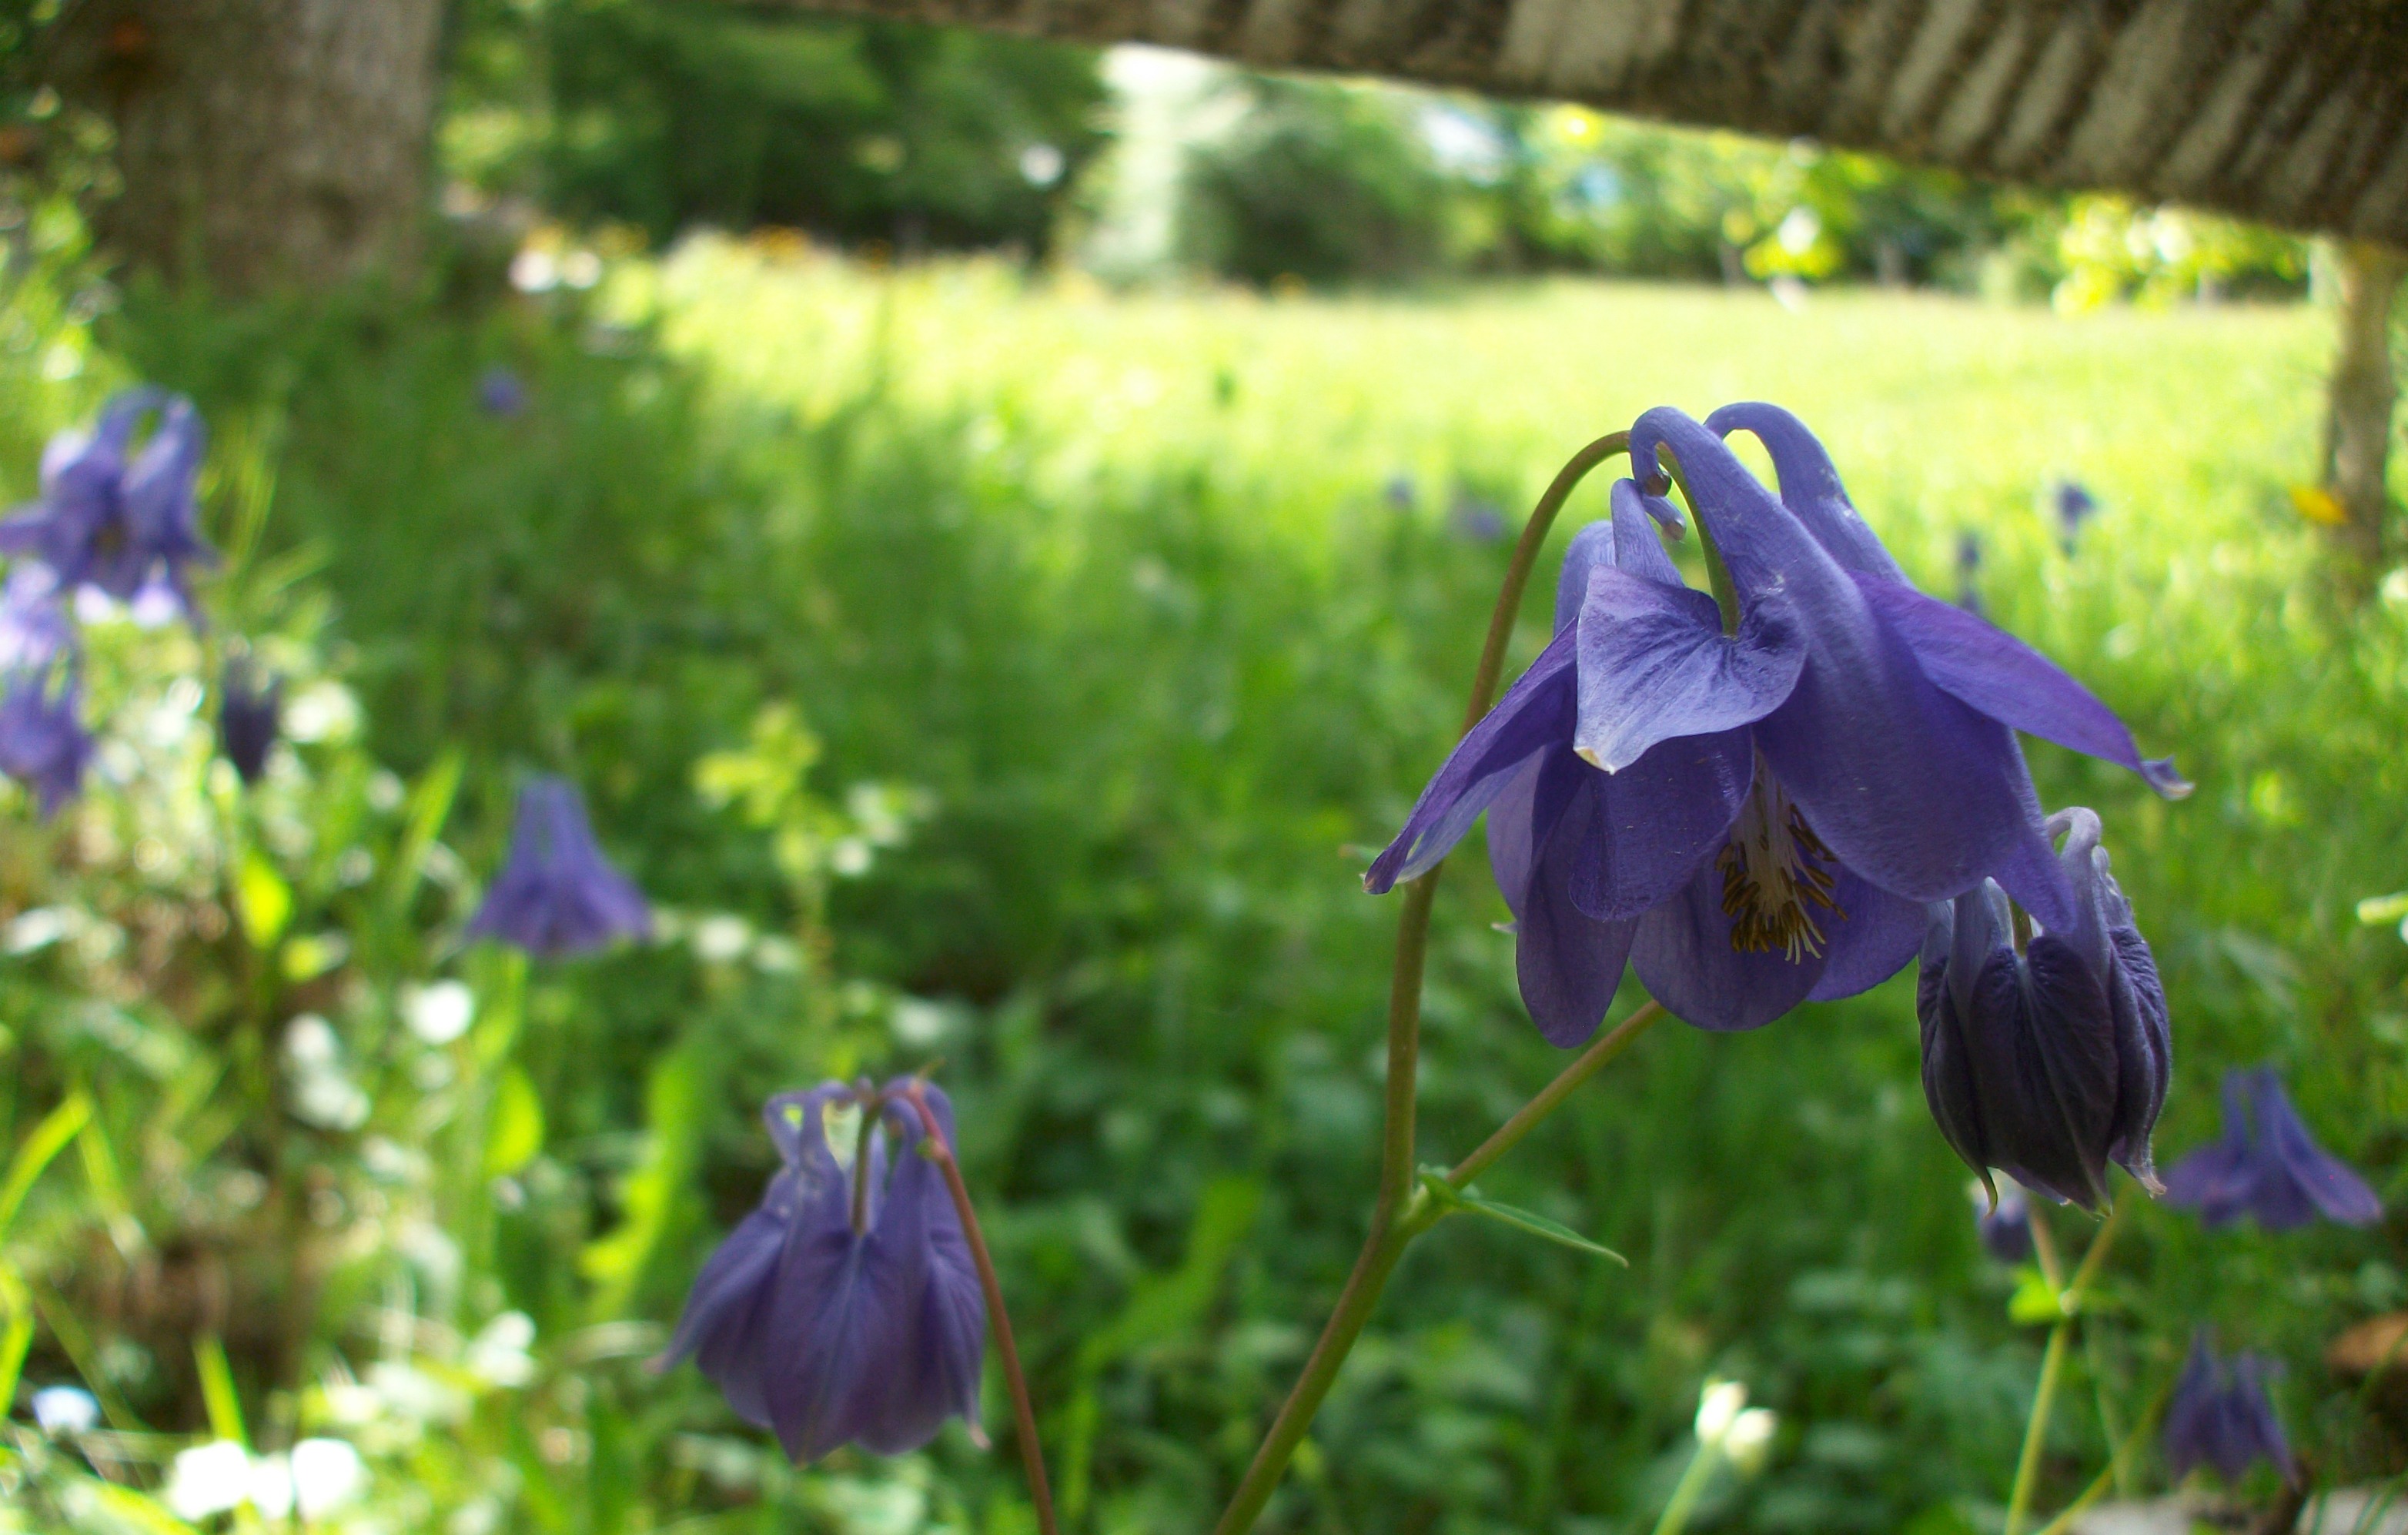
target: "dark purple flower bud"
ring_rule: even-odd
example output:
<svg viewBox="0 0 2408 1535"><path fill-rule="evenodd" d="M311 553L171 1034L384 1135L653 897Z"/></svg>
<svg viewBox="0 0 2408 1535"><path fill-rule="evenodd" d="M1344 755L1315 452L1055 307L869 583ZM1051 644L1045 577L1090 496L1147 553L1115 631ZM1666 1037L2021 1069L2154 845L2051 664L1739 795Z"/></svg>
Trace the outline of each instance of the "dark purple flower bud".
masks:
<svg viewBox="0 0 2408 1535"><path fill-rule="evenodd" d="M1956 562L1959 588L1957 606L1978 617L1984 612L1977 584L1978 573L1984 558L1984 547L1979 535L1970 531L1959 533L1956 554Z"/></svg>
<svg viewBox="0 0 2408 1535"><path fill-rule="evenodd" d="M2197 1335L2170 1402L2164 1427L2164 1449L2170 1476L2177 1481L2200 1465L2213 1466L2227 1483L2238 1483L2257 1460L2268 1461L2289 1482L2297 1476L2297 1469L2266 1386L2277 1367L2247 1351L2229 1361L2217 1358L2204 1331Z"/></svg>
<svg viewBox="0 0 2408 1535"><path fill-rule="evenodd" d="M219 727L220 748L247 785L256 783L265 772L268 756L279 734L281 678L272 679L262 688L256 671L247 661L237 659L227 662L222 677Z"/></svg>
<svg viewBox="0 0 2408 1535"><path fill-rule="evenodd" d="M2224 1135L2220 1141L2189 1154L2168 1169L2166 1199L2171 1205L2198 1211L2204 1225L2215 1228L2250 1214L2268 1231L2301 1227L2320 1215L2344 1225L2368 1226L2380 1218L2382 1205L2371 1187L2350 1168L2317 1146L2289 1102L2275 1069L2270 1063L2252 1071L2229 1070L2223 1083Z"/></svg>
<svg viewBox="0 0 2408 1535"><path fill-rule="evenodd" d="M1994 1205L1988 1189L1977 1182L1969 1188L1974 1206L1977 1236L1984 1249L1998 1262L2013 1265L2031 1260L2036 1248L2029 1206L2025 1191L2010 1178L1998 1187Z"/></svg>
<svg viewBox="0 0 2408 1535"><path fill-rule="evenodd" d="M1995 883L1930 909L1918 992L1924 1084L1933 1116L1952 1147L1984 1178L1996 1167L2028 1187L2096 1210L2107 1204L2106 1166L2114 1160L2155 1190L2150 1139L2170 1079L2171 1051L2167 1010L2154 960L2109 869L2096 814L2078 808L2049 818L2048 827L2067 838L2060 862L2075 895L2076 922L2060 930L2039 929L2018 951L2007 896Z"/></svg>
<svg viewBox="0 0 2408 1535"><path fill-rule="evenodd" d="M1453 509L1454 523L1457 535L1473 543L1491 544L1503 540L1508 531L1506 518L1501 509L1485 499L1465 493L1459 494Z"/></svg>
<svg viewBox="0 0 2408 1535"><path fill-rule="evenodd" d="M2058 482L2054 493L2055 508L2059 526L2060 542L2070 557L2074 552L2081 525L2100 510L2100 503L2080 482L2069 480Z"/></svg>
<svg viewBox="0 0 2408 1535"><path fill-rule="evenodd" d="M1719 1030L1760 1026L1802 1001L1852 996L1885 980L1911 960L1926 931L1925 909L1995 880L2049 925L2069 929L2079 920L2075 893L2053 854L2014 731L2024 730L2132 768L2170 796L2187 790L2165 762L2143 762L2122 723L2087 691L2019 639L1913 588L1846 498L1828 455L1794 416L1769 405L1733 405L1701 424L1670 409L1647 411L1633 428L1632 462L1645 466L1670 448L1735 586L1740 621L1728 635L1716 599L1688 586L1647 524L1680 524L1661 482L1615 484L1612 520L1575 538L1559 583L1555 638L1441 767L1365 879L1375 895L1427 870L1492 807L1488 842L1499 887L1515 913L1522 996L1546 1038L1569 1046L1593 1033L1628 960L1654 997L1692 1025ZM1718 435L1743 428L1765 442L1780 480L1776 501Z"/></svg>
<svg viewBox="0 0 2408 1535"><path fill-rule="evenodd" d="M479 408L489 416L507 419L523 414L529 403L528 391L520 377L508 366L497 365L487 369L480 378L477 389Z"/></svg>
<svg viewBox="0 0 2408 1535"><path fill-rule="evenodd" d="M959 1218L938 1166L918 1151L925 1127L900 1097L900 1079L876 1093L834 1083L771 1099L764 1113L783 1162L758 1208L714 1252L697 1277L675 1333L653 1368L663 1370L690 1356L746 1421L774 1429L790 1458L806 1464L850 1442L884 1456L905 1453L926 1443L948 1417L960 1416L975 1427L986 1322L984 1298ZM944 1138L954 1139L951 1105L940 1089L921 1086Z"/></svg>
<svg viewBox="0 0 2408 1535"><path fill-rule="evenodd" d="M195 482L206 447L206 431L190 399L148 387L122 393L108 403L92 432L62 431L47 446L41 466L41 497L0 524L0 552L31 555L51 568L63 589L87 585L143 610L167 607L191 617L194 610L189 585L189 567L214 563L216 555L199 535ZM133 435L145 417L156 413L156 424L148 440L128 458Z"/></svg>
<svg viewBox="0 0 2408 1535"><path fill-rule="evenodd" d="M579 791L564 779L547 776L531 780L521 792L509 855L466 930L468 938L491 937L544 958L597 951L619 938L648 939L652 931L649 907L640 891L608 862L595 840Z"/></svg>

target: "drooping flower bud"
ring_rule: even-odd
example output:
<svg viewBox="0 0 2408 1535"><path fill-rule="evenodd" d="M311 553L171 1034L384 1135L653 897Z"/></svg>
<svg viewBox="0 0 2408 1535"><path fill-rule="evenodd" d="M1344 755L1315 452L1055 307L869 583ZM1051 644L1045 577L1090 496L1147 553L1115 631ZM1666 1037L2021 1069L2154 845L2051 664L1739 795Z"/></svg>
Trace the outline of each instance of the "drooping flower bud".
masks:
<svg viewBox="0 0 2408 1535"><path fill-rule="evenodd" d="M2039 931L2018 951L2008 898L1994 882L1930 909L1918 992L1926 1097L1948 1143L1985 1180L1995 1167L2024 1185L2095 1210L2105 1206L2107 1163L2117 1162L2155 1191L2150 1139L2167 1088L2172 1060L2167 1009L2154 961L2111 874L2095 813L2076 808L2049 818L2048 830L2066 839L2057 861L2074 894L2075 925L2066 931Z"/></svg>
<svg viewBox="0 0 2408 1535"><path fill-rule="evenodd" d="M975 1424L986 1320L984 1299L959 1219L936 1164L917 1151L926 1128L899 1097L902 1082L878 1092L830 1083L772 1099L764 1113L783 1162L757 1210L739 1224L701 1269L669 1346L653 1364L662 1370L691 1356L741 1417L775 1431L790 1458L805 1464L849 1442L879 1454L902 1454L927 1442L949 1416ZM920 1084L941 1135L953 1137L953 1112L941 1090ZM869 1116L866 1132L855 1116L831 1113L850 1108Z"/></svg>
<svg viewBox="0 0 2408 1535"><path fill-rule="evenodd" d="M2170 1475L2178 1480L2199 1465L2213 1466L2228 1483L2238 1483L2257 1460L2264 1459L2289 1480L2298 1470L2266 1386L2274 1367L2258 1356L2244 1352L2229 1361L2216 1357L2203 1330L2196 1338L2167 1410L2164 1430L2164 1451Z"/></svg>
<svg viewBox="0 0 2408 1535"><path fill-rule="evenodd" d="M647 939L652 930L649 907L641 892L607 861L595 841L578 789L562 778L538 777L522 789L509 857L466 929L469 938L492 937L538 956L549 957L595 951L621 938Z"/></svg>
<svg viewBox="0 0 2408 1535"><path fill-rule="evenodd" d="M219 735L221 750L247 785L256 783L265 774L267 759L279 734L281 679L271 679L262 687L257 672L246 660L228 661L222 679Z"/></svg>

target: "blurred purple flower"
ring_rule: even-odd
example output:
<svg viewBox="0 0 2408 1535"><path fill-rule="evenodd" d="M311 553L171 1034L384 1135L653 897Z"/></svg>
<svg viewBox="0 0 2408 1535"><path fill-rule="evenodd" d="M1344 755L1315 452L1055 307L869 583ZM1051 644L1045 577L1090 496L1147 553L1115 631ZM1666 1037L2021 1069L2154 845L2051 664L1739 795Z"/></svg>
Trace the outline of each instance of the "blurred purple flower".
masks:
<svg viewBox="0 0 2408 1535"><path fill-rule="evenodd" d="M2276 1367L2247 1351L2228 1361L2216 1357L2203 1330L2196 1336L2170 1402L2164 1427L2164 1451L2170 1476L2177 1482L2199 1465L2213 1466L2228 1484L2239 1482L2254 1463L2263 1458L2288 1481L2297 1476L2297 1469L2266 1386Z"/></svg>
<svg viewBox="0 0 2408 1535"><path fill-rule="evenodd" d="M2112 1159L2155 1190L2150 1140L2170 1081L2171 1045L2166 1002L2151 953L2099 846L2100 825L2094 812L2077 808L2050 817L2048 831L2066 837L2060 864L2075 896L2073 923L2036 932L2018 949L2005 893L1994 882L1930 909L1917 996L1926 1099L1946 1140L1986 1181L1995 1167L2028 1187L2096 1210L2107 1203L2105 1169Z"/></svg>
<svg viewBox="0 0 2408 1535"><path fill-rule="evenodd" d="M265 773L267 758L279 734L281 678L271 678L262 687L256 668L244 659L228 660L222 680L219 736L221 749L246 784L255 784Z"/></svg>
<svg viewBox="0 0 2408 1535"><path fill-rule="evenodd" d="M1651 466L1670 447L1736 588L1740 618L1728 635L1714 598L1687 587L1643 520L1680 521L1658 486L1614 485L1612 523L1575 538L1559 584L1555 639L1445 762L1365 880L1375 895L1427 870L1494 805L1490 850L1499 886L1516 914L1522 994L1544 1035L1569 1046L1594 1031L1628 957L1653 997L1691 1024L1718 1030L1760 1026L1801 1001L1852 996L1895 974L1924 940L1927 902L1950 899L1994 877L2052 927L2074 926L2077 897L2053 854L2013 730L2026 730L2133 768L2169 795L2186 789L2164 763L2143 763L2123 724L2078 683L2014 638L1914 589L1846 499L1827 454L1794 416L1769 405L1728 406L1703 425L1669 408L1642 414L1632 432L1632 462ZM1717 434L1753 430L1773 456L1782 499L1770 496Z"/></svg>
<svg viewBox="0 0 2408 1535"><path fill-rule="evenodd" d="M1994 1205L1988 1191L1979 1182L1969 1186L1974 1208L1977 1237L1985 1250L2000 1263L2014 1265L2031 1260L2036 1247L2028 1199L2021 1186L2009 1178L1997 1189Z"/></svg>
<svg viewBox="0 0 2408 1535"><path fill-rule="evenodd" d="M79 792L94 743L78 719L80 698L79 679L72 660L55 665L19 668L9 673L0 690L0 769L36 792L41 814L47 818Z"/></svg>
<svg viewBox="0 0 2408 1535"><path fill-rule="evenodd" d="M10 569L5 586L0 586L0 673L45 667L57 657L74 653L77 636L63 603L55 574L47 567L28 560Z"/></svg>
<svg viewBox="0 0 2408 1535"><path fill-rule="evenodd" d="M2082 524L2100 511L2100 504L2087 489L2077 481L2067 480L2057 483L2053 499L2058 524L2060 541L2069 557L2074 552Z"/></svg>
<svg viewBox="0 0 2408 1535"><path fill-rule="evenodd" d="M652 927L648 905L639 889L609 865L595 840L579 790L564 779L547 776L532 779L521 792L509 854L466 930L468 938L491 937L543 958L597 951L619 938L648 939Z"/></svg>
<svg viewBox="0 0 2408 1535"><path fill-rule="evenodd" d="M1959 592L1956 605L1971 614L1981 616L1984 610L1977 584L1978 573L1984 558L1984 546L1979 535L1971 531L1959 533L1956 551L1956 566Z"/></svg>
<svg viewBox="0 0 2408 1535"><path fill-rule="evenodd" d="M41 466L41 497L0 523L0 552L27 555L50 567L63 590L85 585L136 606L137 614L165 611L194 615L188 570L217 559L199 533L195 482L206 446L206 431L190 399L147 386L117 395L105 407L93 431L62 431L46 447ZM137 452L126 455L134 433L145 417L156 413L157 426Z"/></svg>
<svg viewBox="0 0 2408 1535"><path fill-rule="evenodd" d="M1473 543L1491 544L1502 541L1507 537L1508 527L1504 511L1495 504L1468 493L1458 493L1452 513L1455 528L1459 536Z"/></svg>
<svg viewBox="0 0 2408 1535"><path fill-rule="evenodd" d="M2319 1215L2342 1224L2363 1227L2380 1219L2382 1205L2371 1187L2351 1169L2318 1147L2290 1104L2275 1069L2270 1063L2249 1071L2229 1070L2223 1081L2224 1134L2220 1141L2185 1155L2166 1173L2167 1203L2197 1211L2205 1226L2215 1228L2252 1214L2265 1230L2279 1231L2303 1227Z"/></svg>
<svg viewBox="0 0 2408 1535"><path fill-rule="evenodd" d="M478 407L487 415L505 419L517 417L524 412L529 403L529 392L519 375L506 366L496 365L488 368L480 378L477 388Z"/></svg>
<svg viewBox="0 0 2408 1535"><path fill-rule="evenodd" d="M896 1101L901 1080L875 1093L836 1083L770 1099L764 1115L782 1161L759 1207L738 1226L702 1267L668 1347L652 1364L662 1371L691 1356L744 1420L775 1430L788 1456L810 1462L850 1442L884 1456L905 1453L926 1443L949 1416L976 1425L986 1321L984 1299L959 1219L937 1165L915 1151L925 1130L914 1112ZM870 1117L868 1137L848 1132L838 1145L827 1111L847 1104ZM943 1136L953 1138L953 1112L941 1090L922 1086Z"/></svg>
<svg viewBox="0 0 2408 1535"><path fill-rule="evenodd" d="M1401 471L1391 476L1383 484L1383 498L1391 509L1399 512L1411 510L1417 497L1412 477Z"/></svg>

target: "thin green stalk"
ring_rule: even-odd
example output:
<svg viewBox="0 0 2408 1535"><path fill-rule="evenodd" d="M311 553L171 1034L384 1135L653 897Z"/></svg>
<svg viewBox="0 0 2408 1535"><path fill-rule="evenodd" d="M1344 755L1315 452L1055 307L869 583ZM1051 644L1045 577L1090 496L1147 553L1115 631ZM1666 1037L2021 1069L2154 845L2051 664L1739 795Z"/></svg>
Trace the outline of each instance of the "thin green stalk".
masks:
<svg viewBox="0 0 2408 1535"><path fill-rule="evenodd" d="M1654 1529L1654 1535L1681 1535L1711 1478L1711 1474L1720 1457L1720 1451L1715 1444L1700 1441Z"/></svg>
<svg viewBox="0 0 2408 1535"><path fill-rule="evenodd" d="M912 1105L923 1126L929 1156L939 1164L953 1202L982 1284L991 1326L1013 1409L1018 1444L1041 1535L1057 1535L1057 1526L1032 1403L998 1278L959 1166L918 1081L903 1089L901 1096ZM865 1107L865 1120L874 1121L878 1116L874 1105Z"/></svg>
<svg viewBox="0 0 2408 1535"><path fill-rule="evenodd" d="M1215 1528L1215 1535L1239 1535L1251 1528L1271 1496L1407 1244L1439 1216L1416 1184L1418 1030L1429 919L1442 862L1406 885L1400 911L1387 1023L1387 1063L1379 1188L1367 1237L1332 1315ZM1460 734L1467 734L1489 710L1501 677L1506 653L1532 569L1565 501L1590 468L1627 448L1628 433L1617 432L1594 440L1571 457L1542 494L1511 555L1481 653Z"/></svg>
<svg viewBox="0 0 2408 1535"><path fill-rule="evenodd" d="M1572 1092L1666 1014L1660 1004L1650 998L1627 1017L1623 1023L1593 1042L1545 1087L1447 1175L1448 1183L1458 1189L1466 1187L1515 1145Z"/></svg>
<svg viewBox="0 0 2408 1535"><path fill-rule="evenodd" d="M2112 1447L2110 1465L2070 1504L2041 1528L2037 1535L2065 1535L2075 1519L2107 1494L2111 1487L2126 1480L2130 1458L2140 1442L2154 1427L2171 1392L2171 1384L2158 1392L2128 1434L2123 1435Z"/></svg>
<svg viewBox="0 0 2408 1535"><path fill-rule="evenodd" d="M2059 1295L2060 1318L2052 1327L2032 1407L2019 1457L2004 1523L2004 1535L2020 1535L2033 1499L2054 1396L2059 1384L2071 1331L2084 1298L2117 1233L2127 1204L2118 1198L2092 1242L2071 1282ZM2038 1211L2032 1223L2037 1242L2045 1240Z"/></svg>

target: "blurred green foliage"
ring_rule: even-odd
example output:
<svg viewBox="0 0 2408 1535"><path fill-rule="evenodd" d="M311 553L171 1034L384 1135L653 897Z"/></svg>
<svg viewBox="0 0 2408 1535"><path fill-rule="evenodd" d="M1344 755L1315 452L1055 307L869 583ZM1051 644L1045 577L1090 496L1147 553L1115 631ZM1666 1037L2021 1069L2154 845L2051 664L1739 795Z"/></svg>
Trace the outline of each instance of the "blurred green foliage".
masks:
<svg viewBox="0 0 2408 1535"><path fill-rule="evenodd" d="M693 1374L641 1371L709 1243L755 1201L772 1156L754 1115L770 1090L941 1058L1077 1528L1196 1531L1241 1466L1347 1269L1372 1183L1391 906L1355 881L1446 746L1503 558L1450 517L1460 486L1526 506L1570 450L1650 404L1777 398L1819 428L1873 524L1929 586L1977 533L1987 610L2086 679L2201 786L2181 806L2052 747L2032 753L2044 798L2095 804L2172 995L2179 1080L2159 1144L2169 1156L2212 1137L2220 1069L2272 1055L2318 1133L2399 1204L2408 1095L2408 949L2354 903L2399 888L2408 837L2408 581L2346 610L2284 490L2314 467L2325 325L2300 308L2057 315L1906 294L1824 294L1794 313L1761 294L1555 280L1412 302L1210 294L1115 298L994 261L872 271L787 240L714 241L487 309L231 311L108 287L80 259L73 219L37 208L0 324L0 481L23 495L45 436L136 375L195 393L219 433L206 500L228 560L212 635L94 627L107 779L55 825L0 816L0 1143L18 1148L80 1090L93 1108L0 1239L38 1317L22 1386L85 1382L109 1415L102 1432L50 1440L12 1414L9 1518L28 1528L121 1528L234 1400L255 1452L330 1434L358 1444L374 1483L342 1519L405 1530L1027 1530L1013 1466L952 1429L923 1456L791 1470ZM1272 1513L1280 1529L1644 1529L1681 1470L1699 1380L1735 1375L1784 1418L1767 1475L1712 1491L1693 1529L1978 1530L2003 1498L2039 1351L1973 1241L1964 1182L1922 1106L1906 983L1733 1039L1660 1028L1482 1184L1630 1256L1627 1271L1487 1223L1454 1222L1412 1253ZM2151 1209L2110 1265L2109 1302L2057 1413L2042 1503L2061 1504L2105 1461L2105 1409L2137 1418L2200 1322L2288 1359L2282 1399L2298 1441L2340 1476L2394 1468L2401 1432L2321 1362L2340 1326L2408 1303L2401 1229L2216 1234ZM667 910L660 944L529 973L455 940L522 773L573 771L609 850ZM1426 1012L1425 1155L1468 1149L1556 1068L1516 1002L1502 910L1470 847L1440 890ZM207 760L207 647L241 635L295 679L297 743L250 797ZM2067 555L2043 500L2076 475L2105 507ZM497 364L524 381L523 413L485 414L477 384ZM1544 636L1546 581L1514 636L1517 665Z"/></svg>

